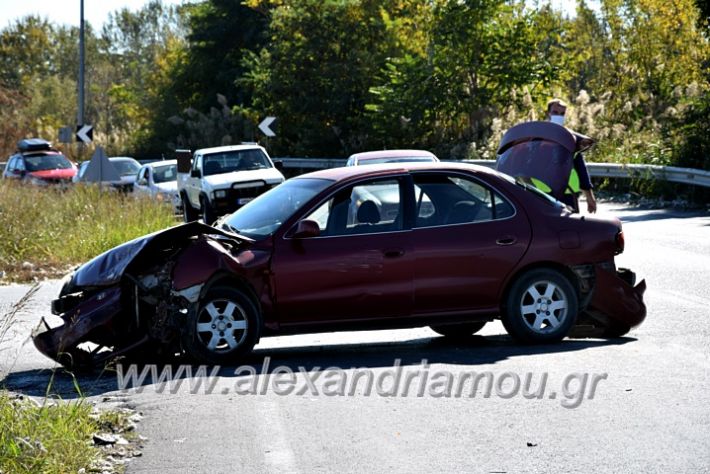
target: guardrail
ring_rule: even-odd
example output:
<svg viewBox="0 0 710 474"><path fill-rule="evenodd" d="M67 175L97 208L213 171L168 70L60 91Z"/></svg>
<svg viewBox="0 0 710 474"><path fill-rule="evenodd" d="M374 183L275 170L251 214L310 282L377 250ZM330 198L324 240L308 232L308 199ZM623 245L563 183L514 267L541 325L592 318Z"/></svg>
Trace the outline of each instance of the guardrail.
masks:
<svg viewBox="0 0 710 474"><path fill-rule="evenodd" d="M653 165L638 164L594 163L587 162L588 171L592 177L647 179L655 179L706 187L710 187L710 171L687 168ZM283 162L285 168L322 169L344 166L347 160L336 158L274 158ZM464 160L464 162L485 166L491 168L495 168L495 160Z"/></svg>
<svg viewBox="0 0 710 474"><path fill-rule="evenodd" d="M595 163L587 162L589 173L593 177L648 179L656 179L698 186L710 187L710 171L698 170L697 169L654 165L606 163ZM274 158L283 162L285 168L315 169L323 169L344 166L347 160L340 158ZM485 166L491 168L495 168L495 160L466 160L464 162ZM6 163L0 161L0 173L4 170Z"/></svg>

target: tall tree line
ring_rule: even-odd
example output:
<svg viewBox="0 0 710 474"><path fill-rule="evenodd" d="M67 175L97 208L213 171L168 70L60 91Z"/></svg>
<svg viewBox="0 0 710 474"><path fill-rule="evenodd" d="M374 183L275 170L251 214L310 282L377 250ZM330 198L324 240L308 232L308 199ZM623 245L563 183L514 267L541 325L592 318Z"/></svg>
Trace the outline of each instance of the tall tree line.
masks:
<svg viewBox="0 0 710 474"><path fill-rule="evenodd" d="M574 17L541 3L534 8L520 0L210 0L172 8L155 0L139 11L119 10L99 32L88 28L89 117L96 126L101 142L113 151L144 156L170 153L176 148L209 146L260 139L274 155L342 157L361 150L400 147L426 147L447 158L492 158L501 133L521 120L542 119L546 100L555 95L570 102L570 126L601 139L593 159L709 167L710 51L707 4L699 0L601 0L596 10L579 0ZM76 30L51 24L42 18L28 17L0 31L0 113L8 133L0 134L0 145L6 154L13 138L26 134L55 135L57 126L74 123L76 59ZM265 141L255 126L266 115L276 116L277 137Z"/></svg>

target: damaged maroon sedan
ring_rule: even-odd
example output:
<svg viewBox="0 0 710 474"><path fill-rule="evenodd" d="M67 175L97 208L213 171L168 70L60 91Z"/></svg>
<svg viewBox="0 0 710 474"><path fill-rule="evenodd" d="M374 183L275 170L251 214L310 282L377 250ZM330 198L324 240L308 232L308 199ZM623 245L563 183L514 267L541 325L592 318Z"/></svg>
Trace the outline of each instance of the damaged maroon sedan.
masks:
<svg viewBox="0 0 710 474"><path fill-rule="evenodd" d="M620 220L576 215L547 195L504 174L473 165L444 163L409 164L329 169L291 179L217 222L214 227L193 222L137 239L98 256L69 275L51 310L64 321L59 327L41 324L33 339L41 352L67 365L93 365L135 350L185 355L208 364L231 362L246 354L263 336L328 331L428 326L444 336L469 336L498 317L513 338L524 343L550 343L571 335L620 336L642 322L646 313L642 297L646 283L634 286L635 274L615 267L614 257L625 248Z"/></svg>

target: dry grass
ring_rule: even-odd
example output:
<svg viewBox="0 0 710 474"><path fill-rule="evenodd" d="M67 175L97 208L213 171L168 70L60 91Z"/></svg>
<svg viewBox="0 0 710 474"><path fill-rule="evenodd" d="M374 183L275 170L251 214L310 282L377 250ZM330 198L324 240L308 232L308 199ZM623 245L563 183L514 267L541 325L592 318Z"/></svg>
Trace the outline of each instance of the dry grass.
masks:
<svg viewBox="0 0 710 474"><path fill-rule="evenodd" d="M174 225L176 221L170 205L105 190L101 193L96 186L74 186L65 190L20 184L3 179L0 183L0 272L6 272L6 281L28 281L39 276L55 276L66 272L68 267L85 261L113 247L142 235Z"/></svg>

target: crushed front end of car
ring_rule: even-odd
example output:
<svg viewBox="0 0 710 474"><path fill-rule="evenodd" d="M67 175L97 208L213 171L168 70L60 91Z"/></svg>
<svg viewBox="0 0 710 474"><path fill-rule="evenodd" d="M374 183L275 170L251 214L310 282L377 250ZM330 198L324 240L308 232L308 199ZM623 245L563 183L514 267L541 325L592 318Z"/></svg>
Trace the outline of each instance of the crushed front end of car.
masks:
<svg viewBox="0 0 710 474"><path fill-rule="evenodd" d="M229 241L225 248L217 244L212 245L228 258L227 248L244 244L249 240L197 222L192 222L139 238L107 251L78 268L66 277L59 295L52 303L52 313L61 319L61 324L53 325L44 317L33 333L33 342L39 351L63 365L77 369L92 369L120 355L143 351L149 356L174 354L180 351L180 337L183 320L199 296L199 285L181 290L175 290L173 270L183 254L189 249L204 242L221 238Z"/></svg>

